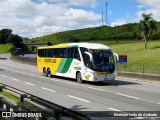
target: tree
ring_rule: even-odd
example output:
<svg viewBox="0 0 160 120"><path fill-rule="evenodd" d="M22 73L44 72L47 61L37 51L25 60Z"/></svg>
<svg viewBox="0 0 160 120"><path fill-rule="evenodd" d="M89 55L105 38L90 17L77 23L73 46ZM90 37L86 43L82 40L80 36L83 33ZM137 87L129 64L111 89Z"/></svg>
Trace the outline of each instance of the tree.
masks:
<svg viewBox="0 0 160 120"><path fill-rule="evenodd" d="M69 38L69 42L75 42L75 43L79 42L79 39L74 36L70 36Z"/></svg>
<svg viewBox="0 0 160 120"><path fill-rule="evenodd" d="M147 49L147 41L151 36L153 33L153 31L157 31L156 22L153 18L151 13L149 14L147 14L143 13L142 16L142 20L140 20L138 28L139 27L142 31L142 33L143 39L145 43L145 49Z"/></svg>
<svg viewBox="0 0 160 120"><path fill-rule="evenodd" d="M52 46L52 43L51 42L47 42L48 47L49 46Z"/></svg>
<svg viewBox="0 0 160 120"><path fill-rule="evenodd" d="M23 40L22 37L21 37L18 35L10 34L6 41L8 43L13 43L15 47L23 47L23 43L22 45Z"/></svg>
<svg viewBox="0 0 160 120"><path fill-rule="evenodd" d="M2 44L6 44L6 41L9 36L12 32L12 30L8 29L4 29L0 30L0 43Z"/></svg>

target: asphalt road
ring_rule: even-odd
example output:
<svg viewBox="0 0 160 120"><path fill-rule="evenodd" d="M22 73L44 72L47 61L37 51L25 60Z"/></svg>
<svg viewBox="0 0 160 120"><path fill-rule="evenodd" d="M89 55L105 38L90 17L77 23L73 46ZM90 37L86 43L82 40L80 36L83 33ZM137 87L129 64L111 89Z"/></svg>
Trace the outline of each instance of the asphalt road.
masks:
<svg viewBox="0 0 160 120"><path fill-rule="evenodd" d="M86 82L82 84L78 83L74 80L54 77L48 78L43 76L37 72L37 68L34 66L24 64L16 62L14 62L9 59L10 55L0 55L0 83L6 84L8 85L29 93L55 103L74 110L79 111L154 111L160 114L156 111L160 111L160 83L155 82L151 83L141 81L137 81L125 79L120 80L118 78L114 81L108 81L101 83L96 83ZM139 117L135 119L147 119L143 117ZM157 119L153 117L149 119Z"/></svg>

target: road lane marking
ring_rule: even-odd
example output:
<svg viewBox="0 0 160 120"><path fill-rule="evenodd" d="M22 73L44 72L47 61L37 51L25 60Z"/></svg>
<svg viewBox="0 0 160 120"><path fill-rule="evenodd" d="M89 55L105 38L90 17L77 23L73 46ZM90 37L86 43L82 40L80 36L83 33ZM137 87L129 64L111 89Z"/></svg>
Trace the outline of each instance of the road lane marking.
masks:
<svg viewBox="0 0 160 120"><path fill-rule="evenodd" d="M113 108L109 107L111 108L107 108L110 110L115 111L120 111L120 110Z"/></svg>
<svg viewBox="0 0 160 120"><path fill-rule="evenodd" d="M86 102L90 102L90 101L80 98L70 95L66 95L69 97L79 100Z"/></svg>
<svg viewBox="0 0 160 120"><path fill-rule="evenodd" d="M14 78L10 78L13 80L18 82L19 80Z"/></svg>
<svg viewBox="0 0 160 120"><path fill-rule="evenodd" d="M143 119L144 120L144 117L136 117L136 119Z"/></svg>
<svg viewBox="0 0 160 120"><path fill-rule="evenodd" d="M33 86L34 84L27 82L23 82L26 84Z"/></svg>
<svg viewBox="0 0 160 120"><path fill-rule="evenodd" d="M160 106L160 103L158 103L159 104Z"/></svg>
<svg viewBox="0 0 160 120"><path fill-rule="evenodd" d="M88 88L101 91L105 91L102 89L100 89L92 87L86 87Z"/></svg>
<svg viewBox="0 0 160 120"><path fill-rule="evenodd" d="M41 87L42 89L47 90L51 92L56 92L56 91L43 87Z"/></svg>
<svg viewBox="0 0 160 120"><path fill-rule="evenodd" d="M115 93L118 95L127 97L135 99L140 99L140 98L133 96L128 95L119 93Z"/></svg>
<svg viewBox="0 0 160 120"><path fill-rule="evenodd" d="M1 75L3 77L7 78L9 76Z"/></svg>

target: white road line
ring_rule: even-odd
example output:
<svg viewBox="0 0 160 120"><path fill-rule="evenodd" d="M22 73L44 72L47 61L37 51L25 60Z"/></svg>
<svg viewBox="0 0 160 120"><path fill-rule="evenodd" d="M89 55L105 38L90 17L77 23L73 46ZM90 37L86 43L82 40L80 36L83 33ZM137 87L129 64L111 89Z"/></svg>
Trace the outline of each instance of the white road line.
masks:
<svg viewBox="0 0 160 120"><path fill-rule="evenodd" d="M105 91L102 89L100 89L92 87L86 87L88 88L101 91Z"/></svg>
<svg viewBox="0 0 160 120"><path fill-rule="evenodd" d="M128 95L119 93L115 93L118 95L127 97L135 99L140 99L140 98L133 96Z"/></svg>
<svg viewBox="0 0 160 120"><path fill-rule="evenodd" d="M80 98L70 95L66 95L69 97L80 100L86 102L90 102L90 101Z"/></svg>
<svg viewBox="0 0 160 120"><path fill-rule="evenodd" d="M143 119L144 120L144 117L136 117L136 119Z"/></svg>
<svg viewBox="0 0 160 120"><path fill-rule="evenodd" d="M13 80L18 82L19 80L14 78L10 78Z"/></svg>
<svg viewBox="0 0 160 120"><path fill-rule="evenodd" d="M1 75L3 77L7 78L9 76Z"/></svg>
<svg viewBox="0 0 160 120"><path fill-rule="evenodd" d="M56 92L56 91L43 87L41 87L42 89L47 90L51 92Z"/></svg>
<svg viewBox="0 0 160 120"><path fill-rule="evenodd" d="M26 84L33 86L34 84L27 82L23 82Z"/></svg>
<svg viewBox="0 0 160 120"><path fill-rule="evenodd" d="M160 106L160 103L158 103L159 104Z"/></svg>
<svg viewBox="0 0 160 120"><path fill-rule="evenodd" d="M113 108L108 108L109 110L116 111L120 111L120 110Z"/></svg>

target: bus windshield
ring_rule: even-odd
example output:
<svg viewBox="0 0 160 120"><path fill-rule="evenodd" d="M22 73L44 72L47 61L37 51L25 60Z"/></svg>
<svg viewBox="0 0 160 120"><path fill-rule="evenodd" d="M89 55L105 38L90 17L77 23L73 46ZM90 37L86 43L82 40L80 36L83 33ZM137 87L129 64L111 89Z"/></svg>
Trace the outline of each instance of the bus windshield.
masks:
<svg viewBox="0 0 160 120"><path fill-rule="evenodd" d="M93 61L92 66L93 64L93 69L96 71L111 72L111 73L114 72L115 68L114 63L114 59L113 54L111 50L101 50L91 49L89 50L93 57Z"/></svg>

